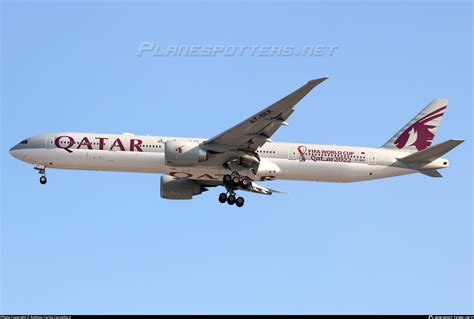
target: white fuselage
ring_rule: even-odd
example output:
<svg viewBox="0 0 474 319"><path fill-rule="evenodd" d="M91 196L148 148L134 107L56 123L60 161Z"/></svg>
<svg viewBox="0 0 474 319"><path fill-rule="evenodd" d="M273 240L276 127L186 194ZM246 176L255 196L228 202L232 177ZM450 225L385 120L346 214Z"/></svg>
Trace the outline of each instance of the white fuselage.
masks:
<svg viewBox="0 0 474 319"><path fill-rule="evenodd" d="M10 149L11 154L16 158L25 162L50 168L105 171L152 173L165 174L180 178L186 178L199 180L220 181L225 174L229 174L230 170L221 165L176 167L166 165L165 161L164 146L167 141L190 141L200 143L206 140L201 138L182 138L151 136L98 134L88 133L54 133L29 138L30 145ZM260 164L256 175L249 170L239 171L241 175L260 181L271 180L291 180L333 182L353 182L384 178L418 172L417 169L404 166L396 160L410 153L386 149L361 147L309 144L278 143L271 142L256 150L260 158ZM439 159L424 166L423 169L447 167L447 160Z"/></svg>

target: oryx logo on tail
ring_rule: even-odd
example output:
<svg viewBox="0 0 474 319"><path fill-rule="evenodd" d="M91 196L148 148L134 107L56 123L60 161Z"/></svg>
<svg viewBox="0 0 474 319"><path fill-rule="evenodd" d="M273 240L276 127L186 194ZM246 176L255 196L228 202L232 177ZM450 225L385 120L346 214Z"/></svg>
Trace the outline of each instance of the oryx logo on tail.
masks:
<svg viewBox="0 0 474 319"><path fill-rule="evenodd" d="M448 100L446 99L439 98L433 100L400 130L388 141L382 146L385 148L398 149L406 151L415 152L426 149L431 146L437 130L439 126L448 104Z"/></svg>
<svg viewBox="0 0 474 319"><path fill-rule="evenodd" d="M426 115L412 124L406 129L403 132L395 141L394 144L400 149L404 148L409 141L409 146L415 146L418 151L425 149L430 146L432 142L435 135L430 131L438 126L436 125L430 125L430 122L444 115L444 110L446 109L447 105L444 106Z"/></svg>

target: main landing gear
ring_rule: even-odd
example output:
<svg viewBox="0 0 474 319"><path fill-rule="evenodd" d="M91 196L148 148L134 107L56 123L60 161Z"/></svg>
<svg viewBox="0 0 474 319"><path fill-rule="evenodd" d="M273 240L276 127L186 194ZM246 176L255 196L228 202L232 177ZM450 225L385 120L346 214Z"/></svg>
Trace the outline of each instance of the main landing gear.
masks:
<svg viewBox="0 0 474 319"><path fill-rule="evenodd" d="M250 186L251 182L248 178L244 177L240 177L239 175L235 174L233 175L224 175L223 181L225 186L237 187L241 187L242 189L246 189Z"/></svg>
<svg viewBox="0 0 474 319"><path fill-rule="evenodd" d="M220 203L226 203L226 202L230 205L231 205L235 204L237 207L241 207L243 206L245 201L243 197L236 197L236 194L233 192L229 192L231 193L221 193L218 198Z"/></svg>
<svg viewBox="0 0 474 319"><path fill-rule="evenodd" d="M248 178L244 177L240 177L237 173L232 175L225 175L223 178L224 185L227 189L227 193L221 193L218 199L220 203L226 203L226 202L230 205L234 204L238 207L242 207L245 201L243 197L236 197L235 189L239 188L246 189L250 186L251 182Z"/></svg>
<svg viewBox="0 0 474 319"><path fill-rule="evenodd" d="M45 173L46 167L43 165L35 164L34 167L35 170L38 170L39 174L41 174L41 176L39 180L42 185L46 184L47 183L47 179L45 175Z"/></svg>

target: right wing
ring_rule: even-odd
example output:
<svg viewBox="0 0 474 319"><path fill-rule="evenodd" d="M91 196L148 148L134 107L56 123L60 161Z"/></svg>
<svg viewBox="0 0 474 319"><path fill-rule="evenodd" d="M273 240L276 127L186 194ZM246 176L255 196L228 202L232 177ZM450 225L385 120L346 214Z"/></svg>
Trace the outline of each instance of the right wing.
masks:
<svg viewBox="0 0 474 319"><path fill-rule="evenodd" d="M319 79L311 80L295 91L266 108L229 129L218 135L208 140L202 144L202 148L218 153L222 153L233 150L240 150L250 152L254 152L265 143L270 140L271 136L276 132L281 125L286 125L286 121L293 112L295 105L315 87L328 78L321 78Z"/></svg>

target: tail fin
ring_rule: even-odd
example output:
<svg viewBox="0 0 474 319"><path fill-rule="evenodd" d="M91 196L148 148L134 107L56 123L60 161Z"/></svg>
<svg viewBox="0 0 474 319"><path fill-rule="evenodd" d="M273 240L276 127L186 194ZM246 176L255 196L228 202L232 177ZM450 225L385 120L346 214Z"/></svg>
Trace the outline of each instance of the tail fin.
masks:
<svg viewBox="0 0 474 319"><path fill-rule="evenodd" d="M388 141L381 147L386 148L391 148L414 152L424 150L430 146L438 128L448 103L448 99L435 99L430 103Z"/></svg>

